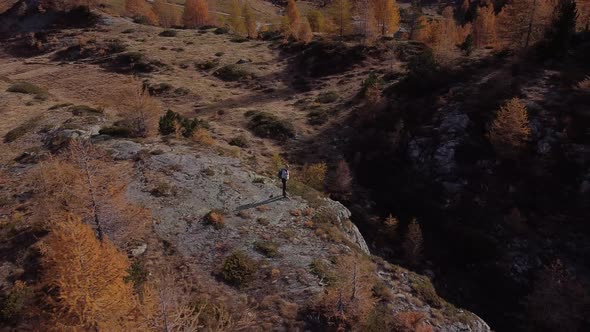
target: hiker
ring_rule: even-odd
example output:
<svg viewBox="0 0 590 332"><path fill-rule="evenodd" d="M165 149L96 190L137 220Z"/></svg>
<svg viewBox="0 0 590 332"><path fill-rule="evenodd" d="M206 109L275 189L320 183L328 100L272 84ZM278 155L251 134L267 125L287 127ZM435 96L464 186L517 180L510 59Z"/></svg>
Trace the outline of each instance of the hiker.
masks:
<svg viewBox="0 0 590 332"><path fill-rule="evenodd" d="M289 167L288 165L284 165L286 166L280 170L279 169L278 177L281 179L283 187L283 197L287 198L286 187L287 182L289 179Z"/></svg>

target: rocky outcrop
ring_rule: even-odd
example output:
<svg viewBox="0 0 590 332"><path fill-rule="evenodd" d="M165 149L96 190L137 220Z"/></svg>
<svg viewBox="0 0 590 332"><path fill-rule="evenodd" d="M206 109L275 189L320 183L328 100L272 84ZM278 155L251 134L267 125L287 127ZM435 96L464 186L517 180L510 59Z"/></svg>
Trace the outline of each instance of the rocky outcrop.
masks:
<svg viewBox="0 0 590 332"><path fill-rule="evenodd" d="M351 212L340 203L328 199L320 200L312 208L308 202L297 196L283 199L278 182L250 171L237 159L221 156L210 151L196 151L186 146L157 144L145 145L128 141L111 140L100 143L118 160L132 160L136 162L137 175L128 184L127 195L130 201L150 208L154 216L153 229L172 251L196 264L199 270L215 275L224 257L232 252L239 251L259 260L262 268L281 277L271 282L264 278L248 288L247 294L255 296L276 292L283 298L300 305L309 305L311 299L322 294L327 284L312 272L313 261L329 262L336 255L353 251L364 253L369 260L373 259L359 230L350 220ZM384 262L376 273L395 296L390 302L391 314L403 311L416 311L424 314L437 331L461 331L486 332L491 331L486 323L470 312L456 311L447 317L439 318L444 307L433 308L417 299L418 295L414 281L424 277ZM309 224L319 214L327 215L346 240L342 241L331 239L317 233ZM269 259L255 248L260 241L269 241L276 245L278 254ZM221 224L214 226L205 218L212 210L223 215ZM132 249L131 256L141 256L149 249L143 244Z"/></svg>

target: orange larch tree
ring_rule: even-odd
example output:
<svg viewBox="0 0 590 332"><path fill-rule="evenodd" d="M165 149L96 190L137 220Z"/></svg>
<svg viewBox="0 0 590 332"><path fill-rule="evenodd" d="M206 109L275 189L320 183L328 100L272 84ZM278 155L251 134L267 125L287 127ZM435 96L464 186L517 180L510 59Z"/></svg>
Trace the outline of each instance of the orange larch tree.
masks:
<svg viewBox="0 0 590 332"><path fill-rule="evenodd" d="M400 24L400 14L399 9L395 0L373 0L373 4L372 7L377 24L380 31L381 36L396 32L399 28Z"/></svg>
<svg viewBox="0 0 590 332"><path fill-rule="evenodd" d="M182 17L183 24L188 28L195 28L203 26L209 24L210 20L209 13L209 6L207 0L186 0L185 5Z"/></svg>

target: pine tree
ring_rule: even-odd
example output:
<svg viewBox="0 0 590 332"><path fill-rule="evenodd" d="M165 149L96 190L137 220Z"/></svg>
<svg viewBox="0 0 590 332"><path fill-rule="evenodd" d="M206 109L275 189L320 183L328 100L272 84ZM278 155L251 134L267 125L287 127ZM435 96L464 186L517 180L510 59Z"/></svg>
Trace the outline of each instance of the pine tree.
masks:
<svg viewBox="0 0 590 332"><path fill-rule="evenodd" d="M242 12L244 17L246 32L248 37L251 38L256 38L257 36L257 23L249 3L245 1Z"/></svg>
<svg viewBox="0 0 590 332"><path fill-rule="evenodd" d="M158 18L152 7L143 0L125 0L125 15L126 15L135 19L139 19L144 20L149 24L154 25L158 23Z"/></svg>
<svg viewBox="0 0 590 332"><path fill-rule="evenodd" d="M188 28L195 28L203 26L209 23L209 13L208 4L206 0L187 0L185 3L184 9L182 17L183 24Z"/></svg>
<svg viewBox="0 0 590 332"><path fill-rule="evenodd" d="M147 90L139 80L132 80L125 88L120 91L120 101L117 105L118 110L120 115L128 121L132 130L132 135L139 137L145 137L157 133L157 126L161 111L160 106L157 100L151 96Z"/></svg>
<svg viewBox="0 0 590 332"><path fill-rule="evenodd" d="M373 9L375 18L380 31L381 36L396 32L399 28L400 24L400 14L398 6L396 0L373 0Z"/></svg>
<svg viewBox="0 0 590 332"><path fill-rule="evenodd" d="M306 44L312 41L313 37L313 33L308 19L306 18L305 17L300 25L300 28L298 32L298 39Z"/></svg>
<svg viewBox="0 0 590 332"><path fill-rule="evenodd" d="M490 140L498 152L508 155L510 155L525 146L530 134L530 130L526 106L519 98L513 98L503 105L498 113L496 118L493 122L488 134Z"/></svg>
<svg viewBox="0 0 590 332"><path fill-rule="evenodd" d="M301 20L299 12L294 0L288 0L287 6L285 11L287 20L288 36L294 37L294 38L299 40L298 35L300 28Z"/></svg>
<svg viewBox="0 0 590 332"><path fill-rule="evenodd" d="M555 8L555 4L553 0L513 0L504 6L498 17L498 34L506 46L517 48L526 48L542 39L546 29L549 25Z"/></svg>
<svg viewBox="0 0 590 332"><path fill-rule="evenodd" d="M361 19L360 33L364 38L364 44L370 44L375 41L377 37L380 32L380 28L376 19L375 14L374 5L372 0L361 0L356 4L359 15Z"/></svg>
<svg viewBox="0 0 590 332"><path fill-rule="evenodd" d="M547 29L545 37L545 50L549 56L563 57L569 49L572 40L576 31L576 22L578 15L575 0L559 0L556 12L551 26Z"/></svg>
<svg viewBox="0 0 590 332"><path fill-rule="evenodd" d="M43 283L49 290L47 301L54 309L52 318L57 329L72 329L121 330L129 327L128 316L137 305L133 291L132 284L125 282L129 265L126 255L120 253L109 240L97 241L91 228L81 223L80 218L70 215L64 221L54 224L49 235L43 240L42 251Z"/></svg>
<svg viewBox="0 0 590 332"><path fill-rule="evenodd" d="M430 22L426 16L421 14L417 16L417 17L414 23L414 28L411 29L410 39L422 42L428 44L432 45L434 40L435 30L435 26Z"/></svg>
<svg viewBox="0 0 590 332"><path fill-rule="evenodd" d="M494 46L497 42L497 38L496 15L495 16L493 5L490 5L478 7L475 20L473 24L473 38L475 46L480 48L490 46Z"/></svg>
<svg viewBox="0 0 590 332"><path fill-rule="evenodd" d="M311 28L313 32L324 32L325 28L325 19L323 13L319 10L312 10L308 12L307 18L310 24Z"/></svg>
<svg viewBox="0 0 590 332"><path fill-rule="evenodd" d="M164 0L155 0L154 2L153 9L158 18L159 24L161 26L167 28L178 25L179 21L179 17L173 5L169 4Z"/></svg>
<svg viewBox="0 0 590 332"><path fill-rule="evenodd" d="M434 45L432 45L433 50L439 62L443 62L452 58L453 58L456 52L456 45L462 41L461 37L459 35L460 31L455 21L453 8L449 6L443 10L442 17L437 23L435 31L436 35L434 39Z"/></svg>
<svg viewBox="0 0 590 332"><path fill-rule="evenodd" d="M229 22L230 26L235 34L242 36L246 33L246 28L242 19L242 10L240 5L239 0L232 0L231 5L229 16Z"/></svg>
<svg viewBox="0 0 590 332"><path fill-rule="evenodd" d="M578 11L578 16L576 26L577 31L590 31L590 0L576 0L576 3Z"/></svg>
<svg viewBox="0 0 590 332"><path fill-rule="evenodd" d="M423 242L422 231L420 225L415 218L409 223L405 239L403 245L407 259L413 264L417 264L421 258L423 247L422 249Z"/></svg>
<svg viewBox="0 0 590 332"><path fill-rule="evenodd" d="M350 32L351 27L352 15L352 8L349 0L334 0L328 9L328 12L336 27L337 34L341 37Z"/></svg>
<svg viewBox="0 0 590 332"><path fill-rule="evenodd" d="M331 191L337 193L345 195L349 195L351 191L352 185L352 176L350 168L345 160L340 160L337 165L337 167L332 179L331 184Z"/></svg>

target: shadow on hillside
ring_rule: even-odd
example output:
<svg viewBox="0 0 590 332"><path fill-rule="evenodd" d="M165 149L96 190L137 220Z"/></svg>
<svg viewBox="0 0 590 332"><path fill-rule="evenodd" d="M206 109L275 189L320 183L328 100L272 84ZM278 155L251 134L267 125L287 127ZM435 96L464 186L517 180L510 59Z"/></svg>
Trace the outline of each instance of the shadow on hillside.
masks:
<svg viewBox="0 0 590 332"><path fill-rule="evenodd" d="M285 198L281 196L276 196L278 197L273 197L261 202L252 203L240 206L236 209L236 212L253 208L268 204L285 199Z"/></svg>

